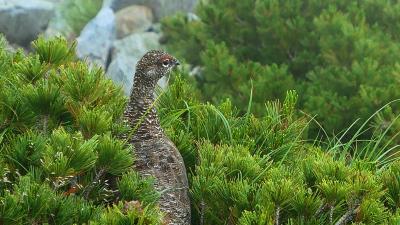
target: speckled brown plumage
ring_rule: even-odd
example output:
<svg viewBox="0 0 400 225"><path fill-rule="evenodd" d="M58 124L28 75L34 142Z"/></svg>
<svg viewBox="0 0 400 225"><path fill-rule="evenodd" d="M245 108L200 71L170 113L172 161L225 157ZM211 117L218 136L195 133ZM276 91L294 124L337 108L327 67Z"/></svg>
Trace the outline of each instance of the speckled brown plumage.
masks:
<svg viewBox="0 0 400 225"><path fill-rule="evenodd" d="M133 87L128 105L125 113L125 117L127 121L133 128L140 124L137 130L129 141L135 147L136 159L136 169L144 176L154 176L156 179L156 190L163 192L159 201L160 209L166 213L166 223L172 225L186 225L190 224L190 201L188 195L188 184L186 172L183 160L179 152L175 146L164 133L160 125L156 110L153 106L155 100L154 91L157 83L160 78L169 73L171 69L177 65L178 61L173 57L163 51L153 50L145 54L137 64Z"/></svg>

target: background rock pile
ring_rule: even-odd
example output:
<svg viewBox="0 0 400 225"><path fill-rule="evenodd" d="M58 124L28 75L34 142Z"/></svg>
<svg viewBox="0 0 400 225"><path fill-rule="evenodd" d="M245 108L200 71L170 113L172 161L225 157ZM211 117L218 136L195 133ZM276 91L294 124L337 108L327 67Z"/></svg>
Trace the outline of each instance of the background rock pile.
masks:
<svg viewBox="0 0 400 225"><path fill-rule="evenodd" d="M41 34L50 37L61 35L65 36L69 41L77 40L77 54L79 58L85 59L92 64L98 65L105 69L109 77L119 84L123 85L125 93L129 94L132 84L136 61L148 50L162 48L159 43L160 35L159 22L163 17L171 15L179 11L184 12L191 12L197 0L75 0L0 0L0 33L4 34L10 44L10 48L22 47L29 51L31 41L36 39ZM166 81L161 81L159 85L164 86ZM71 17L75 20L73 25ZM83 23L82 29L79 23Z"/></svg>

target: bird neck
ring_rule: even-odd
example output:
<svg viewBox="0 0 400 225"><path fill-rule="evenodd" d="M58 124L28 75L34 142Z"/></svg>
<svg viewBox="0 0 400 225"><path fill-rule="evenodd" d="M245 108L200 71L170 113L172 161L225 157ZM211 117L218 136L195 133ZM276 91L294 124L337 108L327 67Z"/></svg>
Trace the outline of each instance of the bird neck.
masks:
<svg viewBox="0 0 400 225"><path fill-rule="evenodd" d="M132 128L136 129L133 136L133 140L142 140L151 139L163 136L163 131L161 127L155 106L155 98L154 93L156 84L150 83L141 82L135 79L129 101L127 109L125 113L125 117L127 118L129 123Z"/></svg>

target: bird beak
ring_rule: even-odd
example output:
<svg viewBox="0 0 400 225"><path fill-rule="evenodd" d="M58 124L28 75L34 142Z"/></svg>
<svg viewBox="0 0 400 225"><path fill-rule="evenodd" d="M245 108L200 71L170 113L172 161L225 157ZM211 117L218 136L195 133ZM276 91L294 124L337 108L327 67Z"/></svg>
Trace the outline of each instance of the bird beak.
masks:
<svg viewBox="0 0 400 225"><path fill-rule="evenodd" d="M177 59L175 62L175 66L181 65L180 64L180 63Z"/></svg>

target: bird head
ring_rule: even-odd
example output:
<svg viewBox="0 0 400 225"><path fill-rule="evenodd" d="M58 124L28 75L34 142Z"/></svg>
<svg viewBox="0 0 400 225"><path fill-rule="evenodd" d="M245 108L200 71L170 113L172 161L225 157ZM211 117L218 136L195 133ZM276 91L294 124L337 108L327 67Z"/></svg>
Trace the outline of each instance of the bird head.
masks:
<svg viewBox="0 0 400 225"><path fill-rule="evenodd" d="M137 63L136 70L135 79L140 79L140 81L151 84L157 83L159 79L168 74L175 66L179 65L179 61L174 57L163 51L159 50L151 50L144 55Z"/></svg>

